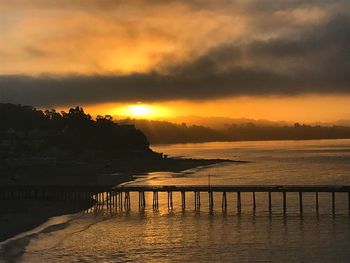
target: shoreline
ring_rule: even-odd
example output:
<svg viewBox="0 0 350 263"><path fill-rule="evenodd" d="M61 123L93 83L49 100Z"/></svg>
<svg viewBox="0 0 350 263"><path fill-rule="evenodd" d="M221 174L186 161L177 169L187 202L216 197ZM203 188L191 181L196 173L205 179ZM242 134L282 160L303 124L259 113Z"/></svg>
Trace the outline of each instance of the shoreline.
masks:
<svg viewBox="0 0 350 263"><path fill-rule="evenodd" d="M134 181L133 174L147 173L159 171L174 172L178 172L198 167L202 167L225 162L230 162L241 163L237 161L222 159L187 159L167 158L160 161L139 161L135 163L132 161L123 166L119 166L117 170L115 166L105 169L94 175L80 174L76 174L74 180L67 180L71 174L66 174L57 178L56 174L61 174L62 168L51 172L51 176L46 175L44 180L40 174L35 174L36 167L31 167L32 169L19 183L19 185L28 183L30 180L33 185L42 185L46 182L39 181L41 180L48 182L52 185L59 184L58 180L65 183L64 185L76 184L77 180L83 185L99 185L103 184L112 187L122 183L130 182ZM0 212L0 243L21 233L31 230L47 221L51 217L80 212L93 206L93 201L89 202L78 202L72 203L65 201L37 200L26 199L22 200L0 200L2 209ZM97 171L88 166L80 172L88 170L93 173ZM79 171L76 166L71 172L76 173ZM42 169L41 173L49 173L46 169ZM4 185L15 185L13 183Z"/></svg>
<svg viewBox="0 0 350 263"><path fill-rule="evenodd" d="M0 200L0 204L2 208L0 211L0 225L2 226L0 229L0 243L5 241L20 234L31 230L41 225L53 217L77 213L81 212L94 206L94 202L92 198L90 201L75 201L73 202L61 200L43 200L24 199L20 200ZM120 175L117 179L115 179L116 185L121 183L133 181L133 178L129 175Z"/></svg>
<svg viewBox="0 0 350 263"><path fill-rule="evenodd" d="M27 199L25 200L12 200L0 201L1 206L4 210L0 212L0 222L1 226L0 235L0 243L20 234L26 232L39 226L44 223L50 218L67 214L73 214L89 208L93 205L93 202L78 202L72 203L61 201L53 201L33 200Z"/></svg>

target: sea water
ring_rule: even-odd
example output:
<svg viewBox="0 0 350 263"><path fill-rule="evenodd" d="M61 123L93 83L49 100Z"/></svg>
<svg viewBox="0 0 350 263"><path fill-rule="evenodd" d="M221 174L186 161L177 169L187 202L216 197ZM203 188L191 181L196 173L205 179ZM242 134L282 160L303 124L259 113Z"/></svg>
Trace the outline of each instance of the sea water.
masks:
<svg viewBox="0 0 350 263"><path fill-rule="evenodd" d="M50 228L29 233L25 243L18 242L26 238L21 236L17 243L22 252L16 256L25 262L266 262L350 262L350 219L347 201L347 194L336 193L336 214L332 216L331 195L327 193L319 193L319 214L315 208L315 195L311 193L304 193L304 211L302 216L299 212L298 194L287 193L287 215L283 215L281 193L272 193L272 214L268 212L267 193L256 193L257 209L253 210L251 193L242 193L242 210L239 214L236 206L237 198L234 193L227 193L228 206L226 210L222 210L221 201L222 196L218 193L214 193L214 209L209 211L207 193L201 193L201 206L199 210L194 210L194 197L192 193L186 194L186 209L181 209L181 198L179 193L173 193L174 207L168 210L166 193L160 193L158 211L152 208L152 196L149 192L146 196L146 209L138 210L137 194L131 194L131 207L128 211L103 208L94 209L70 216L64 223L52 224ZM179 173L159 172L136 176L136 180L127 184L167 185L224 184L278 184L308 184L312 185L335 184L350 184L350 140L317 140L307 141L230 142L153 146L154 150L176 157L207 158L221 158L248 161L243 163L225 163L193 169Z"/></svg>

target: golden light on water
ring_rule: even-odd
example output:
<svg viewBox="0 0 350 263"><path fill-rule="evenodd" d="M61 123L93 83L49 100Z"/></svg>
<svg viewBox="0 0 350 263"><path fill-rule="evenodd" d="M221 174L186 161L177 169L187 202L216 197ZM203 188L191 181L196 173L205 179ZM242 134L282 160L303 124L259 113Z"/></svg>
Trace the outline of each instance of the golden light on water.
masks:
<svg viewBox="0 0 350 263"><path fill-rule="evenodd" d="M163 107L153 105L141 104L131 104L133 105L128 105L120 107L116 110L116 114L122 116L133 118L156 119L159 118L168 117L169 115L169 110Z"/></svg>

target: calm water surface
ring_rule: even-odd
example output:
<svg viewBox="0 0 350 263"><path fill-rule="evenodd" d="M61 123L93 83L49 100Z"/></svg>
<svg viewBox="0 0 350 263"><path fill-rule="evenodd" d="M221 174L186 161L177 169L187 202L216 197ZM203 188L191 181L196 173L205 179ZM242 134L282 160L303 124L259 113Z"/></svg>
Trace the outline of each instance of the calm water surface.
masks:
<svg viewBox="0 0 350 263"><path fill-rule="evenodd" d="M336 194L337 216L331 216L331 198L329 194L320 194L320 214L316 215L313 194L305 194L304 216L298 214L298 200L295 194L288 194L288 216L282 214L280 193L273 194L273 212L270 216L267 210L267 197L265 193L257 194L257 211L253 214L251 194L242 194L243 203L242 214L238 215L235 208L236 197L233 193L228 195L228 207L226 213L221 210L221 195L215 194L214 212L208 212L207 197L203 192L201 211L194 211L193 195L188 193L186 210L182 211L179 194L174 194L174 210L168 211L166 195L160 194L160 205L158 211L153 211L150 205L152 196L146 195L147 208L139 212L136 194L131 196L131 211L111 211L107 209L90 210L85 213L54 218L44 226L21 237L16 245L25 253L19 257L26 262L96 262L350 262L350 220L347 209L347 196L343 194ZM210 173L212 184L350 184L350 140L325 140L319 141L238 142L228 143L211 143L163 146L152 147L158 151L174 156L209 158L225 158L248 161L240 164L226 163L191 170L180 173L170 173L158 172L138 177L132 184L206 184Z"/></svg>

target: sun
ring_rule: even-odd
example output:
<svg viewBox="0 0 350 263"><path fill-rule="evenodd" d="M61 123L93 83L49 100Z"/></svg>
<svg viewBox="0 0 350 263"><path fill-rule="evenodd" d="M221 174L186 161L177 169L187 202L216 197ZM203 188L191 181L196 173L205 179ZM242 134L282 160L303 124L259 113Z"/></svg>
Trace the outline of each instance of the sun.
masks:
<svg viewBox="0 0 350 263"><path fill-rule="evenodd" d="M147 117L151 115L152 115L152 111L151 107L144 105L131 105L127 108L128 110L130 115L137 117Z"/></svg>
<svg viewBox="0 0 350 263"><path fill-rule="evenodd" d="M158 106L143 104L131 104L133 105L128 105L121 107L117 110L118 114L119 115L133 118L154 119L165 117L168 115L168 110L162 107Z"/></svg>

